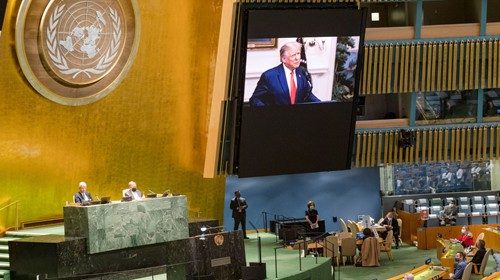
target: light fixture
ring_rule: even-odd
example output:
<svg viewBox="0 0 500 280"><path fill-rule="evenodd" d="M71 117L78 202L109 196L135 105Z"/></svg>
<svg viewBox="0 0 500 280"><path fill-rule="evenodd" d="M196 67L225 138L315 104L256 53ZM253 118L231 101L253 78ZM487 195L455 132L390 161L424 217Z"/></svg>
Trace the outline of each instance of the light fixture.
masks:
<svg viewBox="0 0 500 280"><path fill-rule="evenodd" d="M372 13L371 14L371 20L375 22L376 21L377 23L380 19L380 14L378 12L374 12Z"/></svg>

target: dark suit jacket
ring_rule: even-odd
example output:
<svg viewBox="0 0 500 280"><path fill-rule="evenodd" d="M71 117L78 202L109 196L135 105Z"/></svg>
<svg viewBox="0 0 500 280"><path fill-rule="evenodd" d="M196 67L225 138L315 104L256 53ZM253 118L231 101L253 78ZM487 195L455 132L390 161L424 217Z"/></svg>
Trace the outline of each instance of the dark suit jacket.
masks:
<svg viewBox="0 0 500 280"><path fill-rule="evenodd" d="M394 234L398 234L399 232L399 226L398 222L396 218L392 218L390 223L387 218L383 218L385 219L381 222L381 225L387 225L391 226Z"/></svg>
<svg viewBox="0 0 500 280"><path fill-rule="evenodd" d="M230 208L232 211L232 217L235 218L241 218L246 215L246 209L248 206L246 202L245 198L241 197L239 199L235 197L231 200L230 204ZM243 206L243 208L241 212L238 211L238 206Z"/></svg>
<svg viewBox="0 0 500 280"><path fill-rule="evenodd" d="M84 202L84 196L79 192L77 192L74 196L75 203L80 203ZM93 200L91 194L88 192L85 193L86 195L90 200L91 201Z"/></svg>
<svg viewBox="0 0 500 280"><path fill-rule="evenodd" d="M291 105L290 93L287 82L285 71L282 64L277 66L264 72L261 76L254 92L250 100L251 106L284 105ZM295 70L296 72L297 81L296 103L321 102L312 92L312 87L307 79L303 68L300 67Z"/></svg>

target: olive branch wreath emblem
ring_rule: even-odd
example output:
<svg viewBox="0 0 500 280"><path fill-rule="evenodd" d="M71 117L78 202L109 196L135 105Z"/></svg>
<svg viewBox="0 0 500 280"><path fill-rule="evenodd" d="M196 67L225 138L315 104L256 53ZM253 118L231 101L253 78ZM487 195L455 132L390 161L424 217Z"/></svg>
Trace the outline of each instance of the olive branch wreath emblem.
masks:
<svg viewBox="0 0 500 280"><path fill-rule="evenodd" d="M103 57L98 61L97 65L91 68L82 69L78 68L70 68L65 57L61 53L58 47L57 48L56 32L59 21L63 13L65 5L64 4L56 7L49 20L49 23L46 30L47 32L47 38L46 43L49 55L54 65L58 68L60 73L67 75L73 75L72 78L76 78L79 74L84 73L91 79L92 74L99 75L105 72L110 67L118 53L122 33L121 30L121 21L116 10L109 7L110 14L113 24L113 38L108 49Z"/></svg>

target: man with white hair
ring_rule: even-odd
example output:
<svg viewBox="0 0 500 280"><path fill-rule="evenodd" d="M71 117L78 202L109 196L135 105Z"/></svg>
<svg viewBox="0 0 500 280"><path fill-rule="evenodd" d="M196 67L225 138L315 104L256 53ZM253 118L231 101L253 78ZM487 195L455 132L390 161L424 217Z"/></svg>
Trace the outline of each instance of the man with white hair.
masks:
<svg viewBox="0 0 500 280"><path fill-rule="evenodd" d="M77 203L84 204L82 203L90 202L92 201L92 197L90 193L88 192L87 191L87 186L86 182L83 182L83 181L79 183L79 190L74 196L74 202Z"/></svg>
<svg viewBox="0 0 500 280"><path fill-rule="evenodd" d="M280 52L280 56L281 64L264 72L261 76L254 91L252 96L249 101L251 106L286 105L292 105L300 103L321 102L312 92L312 83L310 75L305 68L299 67L301 62L301 52L302 44L297 42L288 42L281 47Z"/></svg>
<svg viewBox="0 0 500 280"><path fill-rule="evenodd" d="M141 200L143 196L141 191L139 190L138 190L136 182L132 181L131 180L128 184L128 189L125 193L124 196L127 197L131 197L133 201L134 200Z"/></svg>

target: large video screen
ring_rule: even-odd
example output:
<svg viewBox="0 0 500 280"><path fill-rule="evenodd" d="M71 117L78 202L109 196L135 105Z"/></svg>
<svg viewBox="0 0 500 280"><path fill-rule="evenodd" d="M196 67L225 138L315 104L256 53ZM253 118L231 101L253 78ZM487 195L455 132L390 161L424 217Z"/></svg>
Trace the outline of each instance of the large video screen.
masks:
<svg viewBox="0 0 500 280"><path fill-rule="evenodd" d="M233 157L233 173L243 177L339 170L350 168L355 116L354 112L358 91L358 83L363 44L365 12L354 5L322 4L242 4L240 11L236 66L233 75L233 94L236 98L235 133Z"/></svg>

